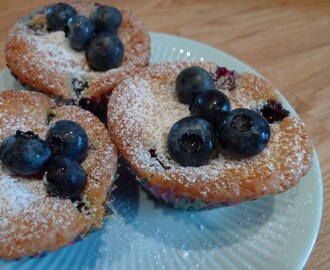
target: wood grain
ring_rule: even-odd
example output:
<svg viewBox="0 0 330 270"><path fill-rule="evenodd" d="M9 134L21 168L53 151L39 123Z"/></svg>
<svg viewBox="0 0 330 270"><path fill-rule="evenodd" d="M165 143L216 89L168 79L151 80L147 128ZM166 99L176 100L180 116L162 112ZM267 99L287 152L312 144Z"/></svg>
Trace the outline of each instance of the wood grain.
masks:
<svg viewBox="0 0 330 270"><path fill-rule="evenodd" d="M184 1L164 0L118 1L109 2L116 6L131 10L143 21L147 29L151 31L163 32L185 37L205 43L227 52L248 64L260 72L269 80L277 86L295 108L307 126L317 150L322 170L324 189L324 206L322 223L318 237L310 258L305 269L326 270L330 268L330 227L328 222L330 217L330 80L330 2L326 0L301 0L285 1L242 0L224 1L212 0L204 1L192 0ZM0 66L1 70L6 64L3 49L8 31L18 18L34 8L52 2L38 0L32 1L0 0Z"/></svg>

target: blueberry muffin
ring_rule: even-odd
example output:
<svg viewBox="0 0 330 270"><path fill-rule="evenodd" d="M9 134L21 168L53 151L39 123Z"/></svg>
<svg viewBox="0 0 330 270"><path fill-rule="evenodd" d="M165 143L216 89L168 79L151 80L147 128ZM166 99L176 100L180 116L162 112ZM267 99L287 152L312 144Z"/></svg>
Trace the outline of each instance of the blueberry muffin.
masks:
<svg viewBox="0 0 330 270"><path fill-rule="evenodd" d="M119 10L115 7L105 6L99 4L78 2L70 4L60 3L39 8L18 21L9 32L5 48L5 53L8 66L20 82L36 90L67 100L71 100L92 111L99 110L98 106L104 107L108 93L129 75L135 74L141 68L148 65L150 54L150 38L141 21L129 11Z"/></svg>
<svg viewBox="0 0 330 270"><path fill-rule="evenodd" d="M292 115L283 107L275 89L270 83L255 75L247 73L240 74L209 62L165 62L149 66L114 89L108 105L108 125L111 137L130 167L136 171L138 180L144 188L160 200L174 207L188 209L210 209L255 199L268 195L282 192L297 184L310 168L312 155L312 145L304 125L299 118Z"/></svg>
<svg viewBox="0 0 330 270"><path fill-rule="evenodd" d="M0 171L0 258L15 259L31 256L37 256L46 251L53 251L69 244L86 235L90 230L102 228L104 219L108 214L107 203L109 199L109 192L115 176L117 167L117 150L112 142L105 126L91 113L76 106L58 106L47 96L41 93L23 91L10 90L0 93L0 158L1 162Z"/></svg>

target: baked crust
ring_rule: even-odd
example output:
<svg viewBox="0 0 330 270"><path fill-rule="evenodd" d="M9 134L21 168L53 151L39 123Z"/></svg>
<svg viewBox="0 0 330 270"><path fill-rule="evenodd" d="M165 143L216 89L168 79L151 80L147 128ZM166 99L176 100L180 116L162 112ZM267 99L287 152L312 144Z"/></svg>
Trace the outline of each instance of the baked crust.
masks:
<svg viewBox="0 0 330 270"><path fill-rule="evenodd" d="M217 65L207 62L170 62L151 65L133 77L125 81L114 90L110 98L108 106L108 125L111 137L122 155L136 172L138 178L146 179L150 186L157 186L165 190L170 187L175 194L186 196L190 198L210 202L235 202L254 199L267 195L282 192L297 184L310 168L313 148L304 124L296 117L290 116L277 123L271 124L271 137L266 149L260 154L251 158L237 159L224 155L220 151L216 158L211 160L207 165L199 167L183 167L172 160L167 152L166 142L168 133L172 125L181 118L190 115L189 106L179 102L175 93L175 79L181 70L189 66L200 66L208 70L215 75ZM220 80L214 84L229 97L233 109L240 107L250 108L255 110L259 109L269 100L280 101L275 88L265 80L252 74L244 73L240 74L235 73L236 87L231 91L220 86Z"/></svg>
<svg viewBox="0 0 330 270"><path fill-rule="evenodd" d="M14 134L18 129L24 131L31 130L43 138L52 123L61 119L73 120L81 125L85 130L89 139L89 148L87 157L81 164L87 175L87 183L80 202L73 202L68 199L61 199L47 194L43 182L43 176L23 177L12 174L0 165L0 258L15 259L35 254L44 251L55 250L73 241L78 237L87 233L90 229L102 227L106 211L105 205L108 199L108 191L113 181L117 167L117 151L109 136L107 129L94 115L76 106L58 106L50 98L43 94L24 91L10 90L0 93L0 137L1 141L7 136Z"/></svg>
<svg viewBox="0 0 330 270"><path fill-rule="evenodd" d="M127 76L133 74L139 69L147 65L150 57L150 38L141 21L130 12L125 10L121 10L123 20L118 32L119 37L123 43L125 48L125 53L123 62L120 67L103 72L97 72L90 69L87 63L84 52L77 52L71 49L63 31L50 32L46 31L46 16L45 18L46 7L42 7L34 11L30 14L20 19L11 29L8 36L5 48L5 53L8 66L12 72L22 83L27 85L42 92L66 99L78 100L81 98L93 98L94 101L109 93L115 87ZM76 9L78 13L87 16L91 14L98 4L90 3L72 3L72 6ZM77 83L80 88L77 90Z"/></svg>

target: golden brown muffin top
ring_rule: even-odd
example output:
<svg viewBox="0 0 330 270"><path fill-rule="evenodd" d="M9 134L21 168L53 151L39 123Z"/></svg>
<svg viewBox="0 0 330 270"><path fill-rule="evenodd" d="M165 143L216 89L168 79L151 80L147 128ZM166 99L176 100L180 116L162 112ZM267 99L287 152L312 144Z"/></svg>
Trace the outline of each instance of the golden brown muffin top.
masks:
<svg viewBox="0 0 330 270"><path fill-rule="evenodd" d="M92 228L101 228L106 214L105 204L108 199L108 191L114 179L117 167L117 151L110 138L107 129L94 115L75 106L56 106L53 101L44 94L24 91L11 90L0 93L0 142L6 137L15 134L16 130L27 131L32 131L43 139L49 127L53 122L63 119L75 121L83 127L88 135L89 145L88 156L80 163L87 175L87 182L80 201L74 202L68 199L62 199L48 194L43 183L43 175L26 177L15 175L2 166L0 168L0 258L17 258L34 254L44 250L54 250L68 244L79 236L86 233Z"/></svg>
<svg viewBox="0 0 330 270"><path fill-rule="evenodd" d="M270 100L279 101L275 88L268 82L263 79L252 74L245 73L239 74L234 72L235 88L230 90L223 79L216 79L216 65L208 62L165 62L152 65L144 69L140 73L125 81L114 90L110 98L108 106L108 124L111 136L120 152L136 172L139 178L146 178L151 185L155 185L165 188L171 187L179 193L194 199L213 202L223 202L242 201L284 191L293 186L306 174L311 164L312 146L304 125L298 118L291 115L283 120L270 125L271 131L271 136L267 146L259 155L253 157L240 159L230 158L219 151L219 154L206 165L199 167L188 166L184 167L172 160L167 150L167 137L172 125L180 119L190 115L189 106L179 102L175 92L175 86L176 76L185 68L191 66L200 66L210 71L214 76L217 89L223 91L228 97L231 103L232 109L242 107L257 110Z"/></svg>
<svg viewBox="0 0 330 270"><path fill-rule="evenodd" d="M150 53L150 38L141 21L129 11L121 10L122 16L122 23L118 31L118 36L121 40L124 46L124 57L123 62L120 67L101 72L91 70L86 61L85 53L74 51L70 46L68 41L65 37L64 31L47 32L46 27L46 6L36 10L19 20L9 32L6 44L5 53L8 65L11 70L18 79L23 83L43 92L64 98L78 100L82 97L93 97L95 98L108 93L124 79L149 63ZM77 10L78 14L89 16L98 5L93 3L72 3L72 6Z"/></svg>

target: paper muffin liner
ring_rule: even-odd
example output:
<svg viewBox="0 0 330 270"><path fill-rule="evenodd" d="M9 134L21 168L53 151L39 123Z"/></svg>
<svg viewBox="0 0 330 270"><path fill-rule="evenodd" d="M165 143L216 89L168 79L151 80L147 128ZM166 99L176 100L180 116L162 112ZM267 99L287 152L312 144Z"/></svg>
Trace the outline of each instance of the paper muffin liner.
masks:
<svg viewBox="0 0 330 270"><path fill-rule="evenodd" d="M171 188L165 188L155 185L150 184L147 179L137 179L141 186L151 195L163 203L173 208L185 210L193 210L197 211L217 209L218 208L236 205L240 204L242 202L209 202L202 200L194 199L179 193L175 189Z"/></svg>
<svg viewBox="0 0 330 270"><path fill-rule="evenodd" d="M132 178L136 180L145 191L150 195L159 201L173 208L184 210L200 211L205 210L210 210L223 207L237 205L242 202L210 202L202 200L197 200L181 194L173 188L165 188L155 185L151 185L147 178L138 178L138 177L134 169L131 168L128 163L123 156L120 155L118 159L118 167L128 171L131 175Z"/></svg>

